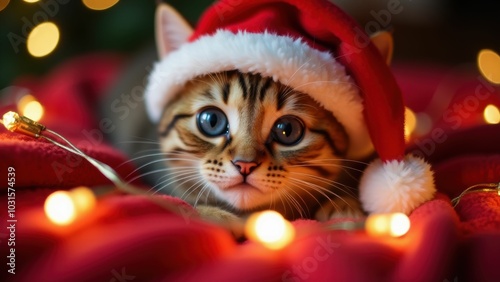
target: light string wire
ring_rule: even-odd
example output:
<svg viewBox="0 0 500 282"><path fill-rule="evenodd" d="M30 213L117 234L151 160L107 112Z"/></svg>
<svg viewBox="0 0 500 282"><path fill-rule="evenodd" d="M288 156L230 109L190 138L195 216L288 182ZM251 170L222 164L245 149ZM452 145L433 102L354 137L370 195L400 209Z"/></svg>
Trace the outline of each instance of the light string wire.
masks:
<svg viewBox="0 0 500 282"><path fill-rule="evenodd" d="M466 189L458 196L451 200L452 205L455 207L459 204L460 201L465 195L473 193L484 192L494 192L500 195L500 182L496 183L488 183L478 184L471 186Z"/></svg>
<svg viewBox="0 0 500 282"><path fill-rule="evenodd" d="M44 139L57 146L65 150L83 158L96 168L121 191L128 194L148 196L146 197L152 201L171 212L185 216L189 212L180 209L183 208L168 203L160 198L151 195L134 185L125 182L115 170L108 165L86 154L75 146L67 139L58 133L47 128L43 125L24 116L21 116L14 112L7 112L0 121L9 131L22 134L36 139L40 138ZM54 137L64 141L62 143L56 140ZM47 133L55 137L49 136L44 134Z"/></svg>

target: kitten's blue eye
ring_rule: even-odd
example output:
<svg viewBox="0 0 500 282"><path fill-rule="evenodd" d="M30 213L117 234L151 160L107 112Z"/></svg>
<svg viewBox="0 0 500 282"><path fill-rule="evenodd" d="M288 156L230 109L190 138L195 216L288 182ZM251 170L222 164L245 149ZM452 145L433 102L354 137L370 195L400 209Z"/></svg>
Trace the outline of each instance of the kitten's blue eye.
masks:
<svg viewBox="0 0 500 282"><path fill-rule="evenodd" d="M287 146L291 146L296 144L301 141L304 134L304 125L302 121L298 117L290 115L286 115L278 119L275 123L272 129L272 133L274 138L277 142Z"/></svg>
<svg viewBox="0 0 500 282"><path fill-rule="evenodd" d="M211 108L206 108L201 111L197 114L197 126L201 133L208 137L216 137L227 133L228 129L228 121L224 113L219 109L215 107L209 107Z"/></svg>

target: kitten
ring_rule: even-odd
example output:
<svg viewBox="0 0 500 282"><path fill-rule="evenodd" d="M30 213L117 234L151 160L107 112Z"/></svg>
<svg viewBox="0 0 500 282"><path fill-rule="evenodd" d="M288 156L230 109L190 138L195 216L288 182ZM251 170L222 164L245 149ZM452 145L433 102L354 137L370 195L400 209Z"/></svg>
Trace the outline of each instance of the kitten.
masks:
<svg viewBox="0 0 500 282"><path fill-rule="evenodd" d="M140 166L142 167L162 161L167 167L144 173L148 175L164 173L158 177L153 186L157 191L167 191L189 202L196 207L204 217L211 219L233 219L237 216L244 216L250 212L265 209L277 210L289 219L314 217L323 221L338 216L356 217L362 215L356 189L360 175L371 155L364 151L363 156L354 160L346 158L350 143L359 143L357 139L350 140L347 131L330 111L326 109L309 95L283 84L279 80L253 73L231 70L202 75L184 83L182 87L167 90L172 93L165 105L158 123L159 143L162 151L161 158ZM187 41L193 31L182 17L169 6L160 5L157 12L157 48L162 58L177 50ZM388 63L392 53L392 37L387 33L378 33L373 42ZM163 74L161 70L150 75L149 84L159 83L166 78L175 80L175 73ZM165 94L159 93L153 94L160 97ZM189 56L182 60L191 60Z"/></svg>
<svg viewBox="0 0 500 282"><path fill-rule="evenodd" d="M322 107L308 95L256 74L247 74L236 71L229 71L200 77L189 82L173 101L167 104L159 124L160 144L170 171L168 184L175 186L173 193L196 206L205 205L216 206L239 215L261 209L276 209L289 218L310 217L323 201L339 212L356 215L361 213L353 188L338 181L341 174L352 171L349 161L344 159L349 138L343 128L333 115Z"/></svg>

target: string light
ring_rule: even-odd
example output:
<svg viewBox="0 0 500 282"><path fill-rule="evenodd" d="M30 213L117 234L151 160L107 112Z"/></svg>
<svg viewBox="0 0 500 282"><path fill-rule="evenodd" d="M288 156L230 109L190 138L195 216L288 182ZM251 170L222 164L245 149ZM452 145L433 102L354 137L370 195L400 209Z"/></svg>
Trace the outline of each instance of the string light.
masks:
<svg viewBox="0 0 500 282"><path fill-rule="evenodd" d="M91 189L81 186L68 191L58 191L54 192L48 196L44 204L44 210L48 219L55 224L60 225L68 225L75 221L79 216L92 210L96 203L96 198Z"/></svg>
<svg viewBox="0 0 500 282"><path fill-rule="evenodd" d="M56 47L59 41L60 34L58 27L54 23L50 22L45 22L36 26L29 34L27 40L27 47L28 51L32 56L37 57L43 57L51 53Z"/></svg>
<svg viewBox="0 0 500 282"><path fill-rule="evenodd" d="M88 8L94 10L104 10L109 8L115 5L119 0L82 0L83 4Z"/></svg>
<svg viewBox="0 0 500 282"><path fill-rule="evenodd" d="M49 220L58 225L67 225L73 222L76 218L76 209L71 197L68 192L64 191L56 191L48 196L46 200L44 205L44 209L45 213Z"/></svg>
<svg viewBox="0 0 500 282"><path fill-rule="evenodd" d="M275 211L268 210L266 211L255 213L250 216L245 226L245 233L249 239L256 241L268 248L275 250L283 248L293 241L295 234L295 229L291 223L284 219L282 215Z"/></svg>
<svg viewBox="0 0 500 282"><path fill-rule="evenodd" d="M69 191L72 202L75 207L75 210L79 213L85 213L90 211L95 207L96 203L96 197L92 190L88 187L80 186Z"/></svg>
<svg viewBox="0 0 500 282"><path fill-rule="evenodd" d="M24 96L18 101L17 105L18 111L22 113L22 115L27 117L33 120L38 122L43 116L44 112L43 106L36 100L34 96L28 94Z"/></svg>
<svg viewBox="0 0 500 282"><path fill-rule="evenodd" d="M492 192L497 193L500 197L500 182L496 183L494 183L478 184L471 186L464 190L460 195L450 201L455 208L459 203L460 201L465 195L472 193L483 192Z"/></svg>
<svg viewBox="0 0 500 282"><path fill-rule="evenodd" d="M365 228L368 234L375 236L384 236L399 237L405 234L409 231L410 227L410 220L405 214L401 213L392 213L390 214L375 214L368 216L365 222Z"/></svg>
<svg viewBox="0 0 500 282"><path fill-rule="evenodd" d="M148 196L147 197L153 202L163 208L177 214L186 214L182 207L168 203L161 198L150 195L144 190L137 187L124 181L115 170L106 164L89 156L79 149L60 134L47 128L43 125L26 117L13 112L6 112L0 121L8 131L25 135L36 138L42 138L63 149L69 152L82 157L95 167L121 191L128 194ZM88 206L93 206L88 197L88 191L81 190L75 190L70 194L65 194L71 198L71 202L70 206L76 207L76 210L81 210ZM64 195L58 192L56 200L66 206L67 200ZM72 208L68 207L64 210L55 209L56 211L67 215L72 213L67 210ZM80 202L81 197L85 198L82 205ZM69 215L67 221L73 222Z"/></svg>
<svg viewBox="0 0 500 282"><path fill-rule="evenodd" d="M500 56L492 50L484 49L479 52L477 59L477 63L481 73L486 79L492 83L496 84L500 84Z"/></svg>
<svg viewBox="0 0 500 282"><path fill-rule="evenodd" d="M489 124L496 124L500 123L500 113L499 109L494 105L490 104L485 107L483 114L485 121Z"/></svg>

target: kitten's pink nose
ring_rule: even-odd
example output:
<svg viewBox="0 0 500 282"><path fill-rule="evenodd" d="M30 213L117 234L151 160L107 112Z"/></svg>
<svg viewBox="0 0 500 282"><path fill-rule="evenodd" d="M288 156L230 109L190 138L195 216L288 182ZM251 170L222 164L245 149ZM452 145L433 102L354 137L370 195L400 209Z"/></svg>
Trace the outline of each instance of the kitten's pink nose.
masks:
<svg viewBox="0 0 500 282"><path fill-rule="evenodd" d="M258 165L256 162L237 161L236 161L234 162L232 162L234 166L236 166L240 172L241 174L245 176L250 174Z"/></svg>

